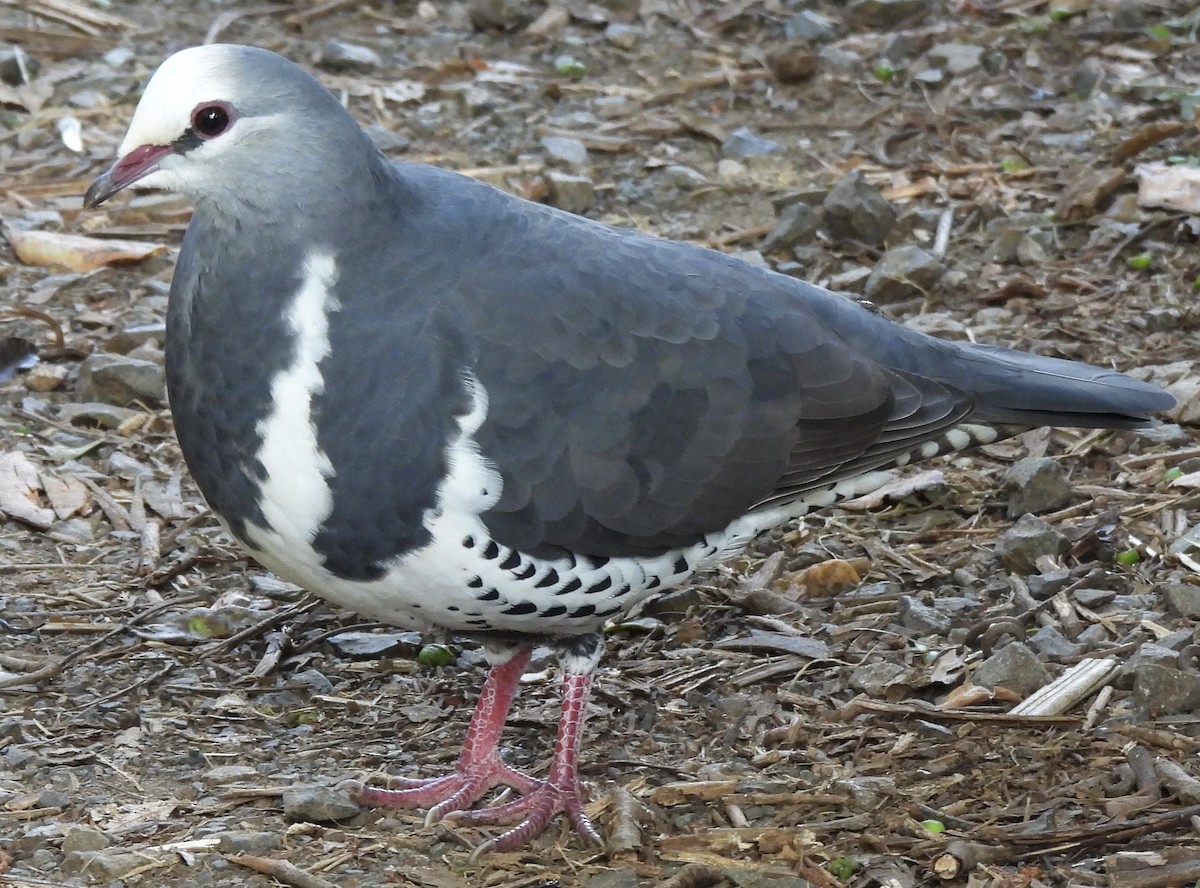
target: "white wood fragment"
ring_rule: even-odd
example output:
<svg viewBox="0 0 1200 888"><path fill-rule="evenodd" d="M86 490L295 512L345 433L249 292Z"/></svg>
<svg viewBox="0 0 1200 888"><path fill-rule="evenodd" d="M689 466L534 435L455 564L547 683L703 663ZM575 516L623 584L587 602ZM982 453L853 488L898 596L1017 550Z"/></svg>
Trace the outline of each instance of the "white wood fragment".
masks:
<svg viewBox="0 0 1200 888"><path fill-rule="evenodd" d="M1040 689L1013 709L1011 715L1036 716L1046 716L1061 715L1108 681L1119 665L1115 658L1090 658L1081 661L1050 683Z"/></svg>

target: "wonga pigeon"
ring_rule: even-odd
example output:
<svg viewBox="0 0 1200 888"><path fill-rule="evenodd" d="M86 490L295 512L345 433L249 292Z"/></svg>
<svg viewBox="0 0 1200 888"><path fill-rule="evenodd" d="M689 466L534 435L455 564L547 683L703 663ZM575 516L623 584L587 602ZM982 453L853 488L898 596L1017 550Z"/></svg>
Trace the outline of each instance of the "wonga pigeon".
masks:
<svg viewBox="0 0 1200 888"><path fill-rule="evenodd" d="M473 823L518 823L484 847L517 848L564 812L586 841L601 841L585 814L575 763L604 621L722 561L760 532L879 485L880 470L980 444L1041 424L1134 429L1174 403L1168 393L1110 370L988 346L940 340L906 329L849 299L709 250L618 229L525 201L450 171L387 161L329 90L296 65L264 49L211 44L173 54L152 76L113 166L87 190L89 208L133 183L179 191L195 205L170 288L166 341L169 397L184 458L213 512L261 564L326 599L392 625L453 631L484 640L491 668L453 773L384 789L353 785L358 800L376 805L431 806L430 820L450 814ZM496 745L531 649L542 642L559 648L563 667L562 712L550 774L538 780L502 763ZM516 801L472 811L472 805L499 784L518 790Z"/></svg>

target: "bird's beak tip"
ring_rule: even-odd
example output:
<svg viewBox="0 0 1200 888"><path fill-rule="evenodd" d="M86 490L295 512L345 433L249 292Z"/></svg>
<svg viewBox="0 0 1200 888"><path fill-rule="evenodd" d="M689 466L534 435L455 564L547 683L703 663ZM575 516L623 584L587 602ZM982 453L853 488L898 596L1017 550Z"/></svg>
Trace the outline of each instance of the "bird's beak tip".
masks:
<svg viewBox="0 0 1200 888"><path fill-rule="evenodd" d="M111 169L98 176L90 185L83 198L83 208L92 210L113 195L116 191L111 184Z"/></svg>

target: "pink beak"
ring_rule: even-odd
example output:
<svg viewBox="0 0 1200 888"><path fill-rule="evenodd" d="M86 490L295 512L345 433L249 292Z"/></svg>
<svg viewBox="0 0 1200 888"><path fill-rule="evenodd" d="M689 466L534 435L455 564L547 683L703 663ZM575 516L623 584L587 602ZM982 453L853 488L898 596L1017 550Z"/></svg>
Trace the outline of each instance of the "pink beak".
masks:
<svg viewBox="0 0 1200 888"><path fill-rule="evenodd" d="M156 170L160 159L174 151L173 146L149 145L142 145L116 161L110 168L95 179L86 191L83 202L85 208L94 208L118 192Z"/></svg>

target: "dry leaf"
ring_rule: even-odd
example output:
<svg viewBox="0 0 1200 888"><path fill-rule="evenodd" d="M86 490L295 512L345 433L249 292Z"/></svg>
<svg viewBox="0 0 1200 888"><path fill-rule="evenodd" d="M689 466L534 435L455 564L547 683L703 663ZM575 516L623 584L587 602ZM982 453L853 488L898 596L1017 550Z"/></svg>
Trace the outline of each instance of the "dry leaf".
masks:
<svg viewBox="0 0 1200 888"><path fill-rule="evenodd" d="M1163 208L1192 213L1200 212L1200 169L1186 165L1169 165L1159 162L1138 165L1134 171L1139 183L1137 199L1138 206Z"/></svg>
<svg viewBox="0 0 1200 888"><path fill-rule="evenodd" d="M0 510L11 518L23 521L40 529L47 529L55 519L55 514L52 510L41 507L39 493L41 486L37 469L24 454L15 451L0 455Z"/></svg>
<svg viewBox="0 0 1200 888"><path fill-rule="evenodd" d="M28 265L65 267L75 272L87 272L113 264L137 262L166 251L166 245L123 240L91 238L75 235L37 230L19 230L6 226L2 230L20 261Z"/></svg>
<svg viewBox="0 0 1200 888"><path fill-rule="evenodd" d="M811 597L827 597L841 593L857 587L861 581L861 575L856 565L852 562L839 559L832 559L813 565L803 570L794 577L794 585L802 589L804 595ZM864 570L869 567L868 563L863 565Z"/></svg>
<svg viewBox="0 0 1200 888"><path fill-rule="evenodd" d="M87 487L75 477L70 476L60 477L44 472L41 477L43 488L54 512L60 520L76 514L85 514L90 511L91 499Z"/></svg>

